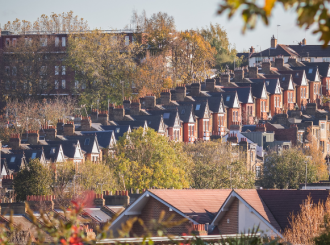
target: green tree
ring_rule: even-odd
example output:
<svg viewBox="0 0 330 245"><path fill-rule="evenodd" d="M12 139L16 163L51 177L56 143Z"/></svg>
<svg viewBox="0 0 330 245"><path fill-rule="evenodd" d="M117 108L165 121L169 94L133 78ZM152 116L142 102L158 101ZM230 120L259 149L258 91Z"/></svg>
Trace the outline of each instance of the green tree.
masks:
<svg viewBox="0 0 330 245"><path fill-rule="evenodd" d="M46 195L51 194L52 175L52 171L46 166L40 163L39 159L32 159L26 167L20 170L15 177L13 183L18 202L19 201L25 201L27 195Z"/></svg>
<svg viewBox="0 0 330 245"><path fill-rule="evenodd" d="M307 165L307 183L318 181L317 172L317 167L311 162L310 158L306 157L300 149L296 148L292 148L284 151L281 155L276 152L269 153L265 158L264 165L261 178L261 185L265 188L293 189L299 188L299 183L305 183L306 171L306 163Z"/></svg>
<svg viewBox="0 0 330 245"><path fill-rule="evenodd" d="M190 160L182 149L182 145L171 142L165 137L157 134L153 129L148 129L145 133L142 128L134 130L126 139L126 134L117 142L116 151L116 157L112 158L108 158L108 161L110 168L115 170L115 173L121 186L125 189L136 188L140 189L153 187L164 188L185 188L189 187L189 174L192 164Z"/></svg>
<svg viewBox="0 0 330 245"><path fill-rule="evenodd" d="M90 32L85 33L78 36L74 34L69 37L68 48L68 54L67 63L75 72L75 87L81 96L81 103L87 105L96 104L99 99L101 105L106 106L109 98L113 102L122 103L122 93L129 97L132 85L132 75L135 69L136 64L134 60L140 49L136 41L127 43L123 34L118 34L105 33L99 30L95 30Z"/></svg>
<svg viewBox="0 0 330 245"><path fill-rule="evenodd" d="M245 153L240 149L218 141L212 141L208 142L198 142L195 144L190 144L185 146L185 150L192 159L194 163L191 174L192 184L191 184L193 188L204 189L239 188L241 189L246 188L253 188L255 180L253 172L248 170L247 167Z"/></svg>
<svg viewBox="0 0 330 245"><path fill-rule="evenodd" d="M218 24L213 24L211 23L209 27L203 28L198 31L204 38L215 50L214 56L215 60L215 68L219 70L224 70L227 64L232 70L234 67L234 59L235 61L235 67L239 67L241 64L243 59L239 57L236 57L237 51L231 44L229 41L226 30Z"/></svg>
<svg viewBox="0 0 330 245"><path fill-rule="evenodd" d="M269 25L269 20L276 5L282 5L285 10L295 10L297 17L297 25L302 28L309 29L315 22L317 25L313 34L320 34L320 41L324 41L324 47L326 47L330 40L330 15L328 1L292 0L265 0L262 7L258 1L246 0L226 0L221 3L218 10L218 14L228 13L228 18L231 18L234 14L240 10L244 24L242 31L245 32L246 29L254 29L257 21L260 17L265 25Z"/></svg>

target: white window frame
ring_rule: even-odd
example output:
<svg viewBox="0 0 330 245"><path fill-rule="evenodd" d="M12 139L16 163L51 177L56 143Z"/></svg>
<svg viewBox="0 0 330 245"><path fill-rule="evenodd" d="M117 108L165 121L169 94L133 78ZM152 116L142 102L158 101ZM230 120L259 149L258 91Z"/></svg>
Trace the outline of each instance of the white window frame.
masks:
<svg viewBox="0 0 330 245"><path fill-rule="evenodd" d="M59 75L59 66L55 66L55 75Z"/></svg>
<svg viewBox="0 0 330 245"><path fill-rule="evenodd" d="M129 36L125 36L125 45L128 46L129 44Z"/></svg>
<svg viewBox="0 0 330 245"><path fill-rule="evenodd" d="M63 66L62 67L61 75L66 75L66 68L67 67Z"/></svg>
<svg viewBox="0 0 330 245"><path fill-rule="evenodd" d="M59 81L57 80L55 80L55 85L54 86L56 90L59 89Z"/></svg>
<svg viewBox="0 0 330 245"><path fill-rule="evenodd" d="M66 81L67 80L63 79L61 85L62 89L66 89Z"/></svg>
<svg viewBox="0 0 330 245"><path fill-rule="evenodd" d="M47 37L45 38L40 38L40 44L42 47L46 47L47 45Z"/></svg>
<svg viewBox="0 0 330 245"><path fill-rule="evenodd" d="M59 37L55 37L55 47L59 47L60 39Z"/></svg>
<svg viewBox="0 0 330 245"><path fill-rule="evenodd" d="M66 37L62 37L62 47L65 47L66 45Z"/></svg>

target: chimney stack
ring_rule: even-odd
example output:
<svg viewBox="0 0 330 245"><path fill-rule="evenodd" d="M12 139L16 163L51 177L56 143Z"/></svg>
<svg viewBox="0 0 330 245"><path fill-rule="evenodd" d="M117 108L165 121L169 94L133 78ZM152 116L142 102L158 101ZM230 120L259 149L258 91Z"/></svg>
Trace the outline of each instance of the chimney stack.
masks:
<svg viewBox="0 0 330 245"><path fill-rule="evenodd" d="M29 130L29 132L28 130L26 134L27 136L27 140L28 144L35 145L37 145L39 141L39 131L37 130Z"/></svg>
<svg viewBox="0 0 330 245"><path fill-rule="evenodd" d="M266 132L266 129L265 124L257 124L255 130L257 132Z"/></svg>
<svg viewBox="0 0 330 245"><path fill-rule="evenodd" d="M147 97L146 95L144 99L145 103L145 108L148 109L153 109L156 105L156 96L153 94L147 94Z"/></svg>
<svg viewBox="0 0 330 245"><path fill-rule="evenodd" d="M206 79L205 84L206 82L206 90L211 92L215 91L215 83L216 83L215 79Z"/></svg>
<svg viewBox="0 0 330 245"><path fill-rule="evenodd" d="M92 122L90 117L82 117L81 124L81 131L90 131L92 127L91 126Z"/></svg>
<svg viewBox="0 0 330 245"><path fill-rule="evenodd" d="M130 105L130 115L140 115L141 108L141 104L139 99L135 100L134 99Z"/></svg>
<svg viewBox="0 0 330 245"><path fill-rule="evenodd" d="M220 81L222 85L225 85L226 83L230 83L230 75L228 74L222 74L221 76L221 80Z"/></svg>
<svg viewBox="0 0 330 245"><path fill-rule="evenodd" d="M100 111L100 112L98 116L98 122L102 124L103 125L108 125L109 123L108 124L109 120L109 116L107 111Z"/></svg>
<svg viewBox="0 0 330 245"><path fill-rule="evenodd" d="M130 99L125 97L123 103L124 109L126 110L130 109L130 105L131 103Z"/></svg>
<svg viewBox="0 0 330 245"><path fill-rule="evenodd" d="M235 76L235 81L238 82L242 82L244 77L244 70L240 68L237 68L237 70L236 68L234 72Z"/></svg>
<svg viewBox="0 0 330 245"><path fill-rule="evenodd" d="M262 63L262 73L265 74L270 74L271 66L271 62L268 60L264 60Z"/></svg>
<svg viewBox="0 0 330 245"><path fill-rule="evenodd" d="M249 67L249 78L258 78L258 67Z"/></svg>
<svg viewBox="0 0 330 245"><path fill-rule="evenodd" d="M161 98L160 96L161 104L164 105L169 105L171 101L171 93L169 89L165 89L167 90L163 90L161 93Z"/></svg>
<svg viewBox="0 0 330 245"><path fill-rule="evenodd" d="M63 131L63 135L67 136L71 136L75 134L75 126L73 122L66 122L68 123L64 124Z"/></svg>
<svg viewBox="0 0 330 245"><path fill-rule="evenodd" d="M58 119L57 128L57 133L59 134L63 133L64 124L64 120L62 119Z"/></svg>
<svg viewBox="0 0 330 245"><path fill-rule="evenodd" d="M91 114L91 119L93 123L97 122L98 118L98 113L99 115L98 109L92 109Z"/></svg>
<svg viewBox="0 0 330 245"><path fill-rule="evenodd" d="M119 105L113 108L113 115L114 121L122 121L125 115L125 110L123 106L124 105Z"/></svg>
<svg viewBox="0 0 330 245"><path fill-rule="evenodd" d="M283 56L279 56L275 58L275 67L279 70L283 70L284 65L284 61Z"/></svg>
<svg viewBox="0 0 330 245"><path fill-rule="evenodd" d="M9 146L13 149L20 149L21 143L21 139L19 134L12 134L9 141Z"/></svg>
<svg viewBox="0 0 330 245"><path fill-rule="evenodd" d="M253 54L255 51L255 49L252 45L250 49L250 54Z"/></svg>
<svg viewBox="0 0 330 245"><path fill-rule="evenodd" d="M277 47L277 40L274 36L274 34L271 39L271 48L274 49Z"/></svg>
<svg viewBox="0 0 330 245"><path fill-rule="evenodd" d="M184 84L177 86L175 90L176 100L177 101L184 101L184 100L186 96L186 89L185 84Z"/></svg>
<svg viewBox="0 0 330 245"><path fill-rule="evenodd" d="M191 86L190 91L190 95L193 96L199 96L201 91L201 84L199 83L192 83Z"/></svg>

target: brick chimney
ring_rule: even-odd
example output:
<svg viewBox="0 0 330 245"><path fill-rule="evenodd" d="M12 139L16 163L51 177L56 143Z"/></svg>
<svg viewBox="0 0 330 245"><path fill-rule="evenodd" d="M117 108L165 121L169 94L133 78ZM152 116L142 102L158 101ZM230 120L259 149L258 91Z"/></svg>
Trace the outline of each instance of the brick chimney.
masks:
<svg viewBox="0 0 330 245"><path fill-rule="evenodd" d="M35 145L37 145L39 141L39 131L35 130L30 130L28 131L27 132L27 140L28 144Z"/></svg>
<svg viewBox="0 0 330 245"><path fill-rule="evenodd" d="M56 127L57 129L57 133L60 134L63 132L64 126L64 120L62 119L58 119L58 122Z"/></svg>
<svg viewBox="0 0 330 245"><path fill-rule="evenodd" d="M67 136L71 136L75 134L75 126L73 122L66 122L68 123L64 124L63 129L63 135Z"/></svg>
<svg viewBox="0 0 330 245"><path fill-rule="evenodd" d="M98 122L102 124L103 125L108 125L109 123L109 116L107 111L100 111L98 117Z"/></svg>
<svg viewBox="0 0 330 245"><path fill-rule="evenodd" d="M277 47L277 40L274 36L274 34L271 38L271 48L274 49Z"/></svg>
<svg viewBox="0 0 330 245"><path fill-rule="evenodd" d="M105 205L105 199L103 198L103 194L95 194L94 201L94 205L97 207L101 207Z"/></svg>
<svg viewBox="0 0 330 245"><path fill-rule="evenodd" d="M105 205L114 205L127 207L130 203L130 198L127 190L125 191L116 191L115 195L111 195L111 192L105 191L106 195L103 195L103 197L105 200Z"/></svg>
<svg viewBox="0 0 330 245"><path fill-rule="evenodd" d="M204 236L208 235L208 233L205 229L205 226L207 225L203 224L192 224L192 235L199 236Z"/></svg>
<svg viewBox="0 0 330 245"><path fill-rule="evenodd" d="M124 109L126 110L130 109L130 105L131 103L130 99L125 97L123 103Z"/></svg>
<svg viewBox="0 0 330 245"><path fill-rule="evenodd" d="M54 210L54 202L55 196L51 195L28 195L26 198L26 202L29 206L30 209L37 212L41 210L46 211L50 211Z"/></svg>
<svg viewBox="0 0 330 245"><path fill-rule="evenodd" d="M190 95L193 96L199 96L201 91L201 84L199 83L192 83L191 86L190 91Z"/></svg>
<svg viewBox="0 0 330 245"><path fill-rule="evenodd" d="M302 41L302 45L306 45L306 42L307 44L305 37Z"/></svg>
<svg viewBox="0 0 330 245"><path fill-rule="evenodd" d="M295 57L289 57L288 59L288 63L291 64L296 64L297 62L297 58Z"/></svg>
<svg viewBox="0 0 330 245"><path fill-rule="evenodd" d="M223 84L230 83L230 75L228 74L222 74L221 77L220 83Z"/></svg>
<svg viewBox="0 0 330 245"><path fill-rule="evenodd" d="M241 68L237 68L237 70L236 68L234 72L235 76L235 81L238 82L242 82L244 77L244 70Z"/></svg>
<svg viewBox="0 0 330 245"><path fill-rule="evenodd" d="M255 132L266 132L266 129L265 124L257 124L255 130Z"/></svg>
<svg viewBox="0 0 330 245"><path fill-rule="evenodd" d="M228 133L227 142L233 143L236 143L237 145L238 141L237 134L233 133L230 133L229 135Z"/></svg>
<svg viewBox="0 0 330 245"><path fill-rule="evenodd" d="M255 49L252 45L250 49L250 54L253 54L255 51Z"/></svg>
<svg viewBox="0 0 330 245"><path fill-rule="evenodd" d="M153 109L156 105L156 96L153 94L146 94L148 95L144 97L145 104L145 108L148 109Z"/></svg>
<svg viewBox="0 0 330 245"><path fill-rule="evenodd" d="M82 116L80 115L75 115L74 122L76 124L81 124L81 122Z"/></svg>
<svg viewBox="0 0 330 245"><path fill-rule="evenodd" d="M210 91L211 92L215 91L215 83L216 83L215 79L206 79L206 91Z"/></svg>
<svg viewBox="0 0 330 245"><path fill-rule="evenodd" d="M43 129L42 129L45 135L45 139L48 140L55 140L57 135L57 128L56 130L55 126L43 126Z"/></svg>
<svg viewBox="0 0 330 245"><path fill-rule="evenodd" d="M249 78L258 78L258 67L249 67Z"/></svg>
<svg viewBox="0 0 330 245"><path fill-rule="evenodd" d="M130 115L140 115L141 108L141 104L139 99L135 100L133 100L130 106Z"/></svg>
<svg viewBox="0 0 330 245"><path fill-rule="evenodd" d="M90 117L82 117L81 124L81 131L90 131L92 127L92 122Z"/></svg>
<svg viewBox="0 0 330 245"><path fill-rule="evenodd" d="M93 123L97 122L98 116L99 113L97 109L92 109L91 114L91 119Z"/></svg>
<svg viewBox="0 0 330 245"><path fill-rule="evenodd" d="M266 60L262 62L262 73L265 74L270 74L271 67L271 63L270 61L266 61Z"/></svg>
<svg viewBox="0 0 330 245"><path fill-rule="evenodd" d="M125 115L125 110L123 106L124 105L119 105L113 108L113 117L114 121L122 121Z"/></svg>
<svg viewBox="0 0 330 245"><path fill-rule="evenodd" d="M247 138L241 138L241 142L240 140L239 145L243 151L246 151L248 149L248 145Z"/></svg>
<svg viewBox="0 0 330 245"><path fill-rule="evenodd" d="M19 134L12 134L9 141L9 146L13 149L20 149L21 143L21 139Z"/></svg>
<svg viewBox="0 0 330 245"><path fill-rule="evenodd" d="M283 57L278 56L278 57L275 58L275 67L279 70L283 70L284 65L284 61Z"/></svg>
<svg viewBox="0 0 330 245"><path fill-rule="evenodd" d="M109 117L109 120L114 120L113 115L113 109L115 105L111 103L109 103L109 113L108 111L109 115L108 113Z"/></svg>
<svg viewBox="0 0 330 245"><path fill-rule="evenodd" d="M165 90L164 89L161 93L161 98L160 96L161 104L164 105L169 105L171 101L171 93L169 89Z"/></svg>
<svg viewBox="0 0 330 245"><path fill-rule="evenodd" d="M185 84L184 84L177 86L175 90L176 97L176 101L184 101L184 100L186 96L186 89Z"/></svg>
<svg viewBox="0 0 330 245"><path fill-rule="evenodd" d="M317 108L317 104L315 103L307 103L306 108L306 114L311 115L315 115L316 113Z"/></svg>

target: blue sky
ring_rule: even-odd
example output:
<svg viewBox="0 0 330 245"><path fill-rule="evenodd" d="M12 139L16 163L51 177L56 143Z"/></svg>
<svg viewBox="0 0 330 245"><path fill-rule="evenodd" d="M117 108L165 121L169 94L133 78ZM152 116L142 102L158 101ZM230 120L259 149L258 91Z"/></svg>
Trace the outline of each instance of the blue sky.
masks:
<svg viewBox="0 0 330 245"><path fill-rule="evenodd" d="M177 29L182 30L204 27L211 23L218 23L226 29L230 42L236 47L239 52L253 46L258 50L270 47L270 39L273 34L277 37L277 25L281 25L278 29L278 35L279 43L284 44L294 44L306 37L307 44L320 44L318 37L312 34L312 30L306 31L298 28L295 24L296 13L292 12L285 12L281 6L277 6L275 11L271 20L271 24L267 27L259 22L255 31L249 31L244 35L241 33L242 21L239 15L229 21L226 16L220 16L216 15L216 11L221 0L168 0L164 1L154 0L96 0L92 1L82 0L58 0L54 1L46 0L11 0L9 1L1 1L0 18L1 26L8 21L12 21L16 18L23 20L35 21L42 14L60 13L72 10L77 15L87 20L91 28L112 29L120 29L129 24L133 10L140 12L144 9L148 16L159 11L166 12L174 17Z"/></svg>

